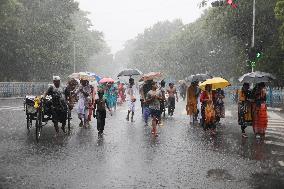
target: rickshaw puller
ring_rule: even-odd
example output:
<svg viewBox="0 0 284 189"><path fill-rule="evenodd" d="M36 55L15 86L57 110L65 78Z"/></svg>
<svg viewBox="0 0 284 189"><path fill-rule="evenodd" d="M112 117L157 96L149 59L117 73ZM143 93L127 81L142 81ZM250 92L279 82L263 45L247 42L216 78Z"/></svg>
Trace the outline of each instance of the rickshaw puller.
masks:
<svg viewBox="0 0 284 189"><path fill-rule="evenodd" d="M53 85L49 87L45 94L43 95L43 99L44 98L48 95L52 96L52 106L51 111L52 117L52 121L54 124L54 126L57 134L59 131L58 122L60 122L62 123L62 127L61 127L64 133L66 132L65 130L67 115L67 110L66 95L65 89L62 88L60 84L60 80L61 80L59 76L53 76Z"/></svg>

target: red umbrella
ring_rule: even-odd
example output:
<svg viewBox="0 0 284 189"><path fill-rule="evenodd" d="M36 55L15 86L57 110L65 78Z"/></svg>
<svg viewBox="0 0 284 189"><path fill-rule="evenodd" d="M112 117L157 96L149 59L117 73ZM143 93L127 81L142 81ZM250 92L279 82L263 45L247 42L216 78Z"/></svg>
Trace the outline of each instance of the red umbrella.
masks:
<svg viewBox="0 0 284 189"><path fill-rule="evenodd" d="M114 83L115 81L111 78L103 78L98 82L102 84L105 83Z"/></svg>

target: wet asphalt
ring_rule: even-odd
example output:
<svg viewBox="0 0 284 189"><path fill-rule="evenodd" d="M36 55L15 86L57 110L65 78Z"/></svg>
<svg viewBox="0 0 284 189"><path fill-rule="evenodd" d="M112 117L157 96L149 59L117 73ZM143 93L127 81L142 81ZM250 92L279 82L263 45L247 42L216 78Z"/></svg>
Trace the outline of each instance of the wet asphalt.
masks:
<svg viewBox="0 0 284 189"><path fill-rule="evenodd" d="M0 188L101 188L232 188L255 188L259 189L266 188L280 189L284 188L284 167L279 164L284 158L284 147L255 140L251 127L247 129L249 139L243 139L240 134L240 129L237 124L236 107L230 104L226 104L227 116L217 128L217 135L213 137L207 134L197 125L193 126L189 124L189 120L184 111L185 102L178 102L174 117L165 117L163 126L159 127L159 137L152 137L150 126L145 126L141 116L141 110L138 104L134 124L125 120L127 109L126 105L119 106L113 116L107 115L104 137L98 137L95 120L93 118L90 128L79 128L77 117L73 111L72 129L70 134L60 132L59 136L54 137L55 132L51 122L44 126L39 144L35 139L35 130L34 125L29 133L26 128L25 112L22 107L22 100L0 100Z"/></svg>

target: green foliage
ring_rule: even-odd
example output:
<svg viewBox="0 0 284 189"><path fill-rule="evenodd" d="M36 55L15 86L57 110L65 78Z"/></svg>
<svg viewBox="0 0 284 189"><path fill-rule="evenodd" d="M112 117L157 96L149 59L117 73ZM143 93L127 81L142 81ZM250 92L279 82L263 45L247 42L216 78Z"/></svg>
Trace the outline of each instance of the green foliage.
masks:
<svg viewBox="0 0 284 189"><path fill-rule="evenodd" d="M208 8L201 17L193 23L184 25L179 21L178 25L173 22L161 22L146 30L135 39L133 39L130 45L126 45L124 52L118 52L120 54L129 56L128 61L128 67L136 67L145 72L152 71L161 71L172 78L181 79L191 74L208 72L213 75L222 76L228 79L232 77L237 78L242 74L250 71L251 67L246 66L248 58L246 50L251 46L252 36L252 1L242 0L237 0L238 8L233 8L228 5L223 7L213 8ZM255 44L263 46L263 55L260 60L256 63L256 70L271 72L279 78L283 78L282 51L278 49L280 44L278 38L279 37L277 29L281 24L275 19L274 10L276 0L257 1L256 10Z"/></svg>
<svg viewBox="0 0 284 189"><path fill-rule="evenodd" d="M79 10L78 5L74 0L2 0L0 7L0 77L2 81L43 81L50 80L53 74L65 76L73 72L73 62L74 40L76 49L76 62L77 68L86 68L89 57L101 50L104 43L102 33L90 29L91 25L86 13Z"/></svg>

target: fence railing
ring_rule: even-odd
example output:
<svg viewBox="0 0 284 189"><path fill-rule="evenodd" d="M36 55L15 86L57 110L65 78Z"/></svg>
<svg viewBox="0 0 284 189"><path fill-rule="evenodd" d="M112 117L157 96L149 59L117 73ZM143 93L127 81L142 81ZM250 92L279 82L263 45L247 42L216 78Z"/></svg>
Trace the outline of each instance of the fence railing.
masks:
<svg viewBox="0 0 284 189"><path fill-rule="evenodd" d="M48 87L48 83L46 82L0 82L0 97L23 97L26 95L38 95L43 93Z"/></svg>
<svg viewBox="0 0 284 189"><path fill-rule="evenodd" d="M274 88L269 88L268 86L267 91L267 100L266 102L268 106L273 107L280 107L284 106L284 89ZM226 87L225 92L226 100L230 102L237 102L238 98L236 91L242 87L239 86L231 86L227 88Z"/></svg>

